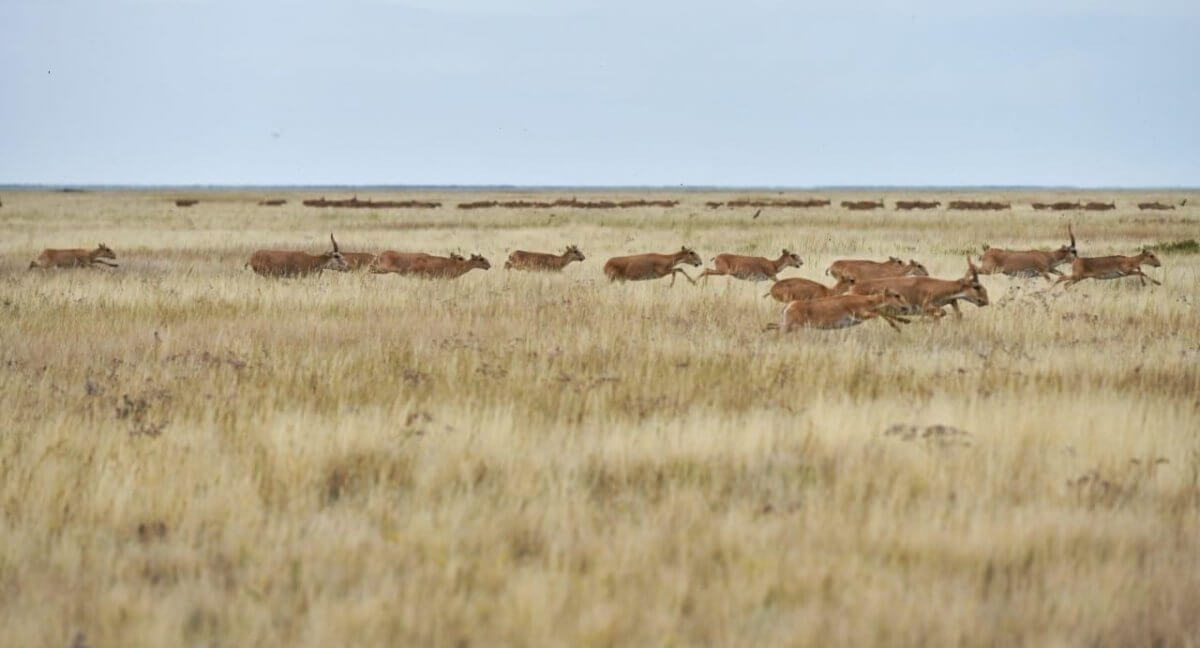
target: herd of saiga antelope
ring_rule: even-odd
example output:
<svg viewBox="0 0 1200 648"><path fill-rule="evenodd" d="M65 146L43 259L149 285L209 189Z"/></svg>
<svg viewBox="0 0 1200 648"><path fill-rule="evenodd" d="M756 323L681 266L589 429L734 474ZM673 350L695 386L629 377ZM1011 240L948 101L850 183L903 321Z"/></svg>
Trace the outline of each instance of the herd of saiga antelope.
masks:
<svg viewBox="0 0 1200 648"><path fill-rule="evenodd" d="M702 266L699 254L685 246L673 254L650 253L608 258L603 273L612 281L637 281L671 277L671 286L680 273L692 284L709 276L725 276L752 281L771 280L775 282L767 295L787 304L779 324L768 327L788 331L798 328L838 329L854 326L878 317L898 331L897 323L909 323L902 315L944 316L948 304L960 318L959 300L986 307L989 295L977 275L1000 273L1011 276L1040 277L1068 287L1085 279L1113 279L1135 275L1144 287L1146 280L1162 285L1141 270L1141 264L1162 267L1158 257L1146 247L1136 256L1078 257L1074 233L1068 225L1070 243L1053 250L1007 250L985 246L978 267L968 256L966 274L960 279L932 279L923 265L911 259L906 263L894 256L885 261L837 260L825 272L838 281L831 287L803 278L778 279L777 274L787 267L800 267L804 262L785 248L778 259L721 253L714 258L714 266L694 278L678 265ZM316 256L302 251L257 250L245 265L260 275L274 277L303 276L327 269L344 271L368 268L371 272L449 279L458 277L475 268L490 269L489 261L477 253L468 258L455 254L445 257L428 254L387 251L378 254L342 252L331 232L332 250ZM116 254L102 243L97 249L44 250L29 268L104 266L115 267ZM560 271L573 261L585 261L583 253L572 244L561 255L514 250L505 264L506 269L533 271ZM1070 261L1073 274L1064 276L1056 267Z"/></svg>

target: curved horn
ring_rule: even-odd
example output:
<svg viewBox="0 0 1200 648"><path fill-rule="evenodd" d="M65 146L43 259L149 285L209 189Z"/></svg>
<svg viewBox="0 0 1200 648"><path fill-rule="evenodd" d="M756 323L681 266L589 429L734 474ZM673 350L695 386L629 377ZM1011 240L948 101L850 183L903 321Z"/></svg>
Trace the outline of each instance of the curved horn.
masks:
<svg viewBox="0 0 1200 648"><path fill-rule="evenodd" d="M1071 224L1068 224L1068 230L1070 238L1071 245L1072 249L1076 247L1076 241L1073 232Z"/></svg>
<svg viewBox="0 0 1200 648"><path fill-rule="evenodd" d="M977 268L973 262L969 254L966 258L968 265L969 272L973 278L978 279L978 275Z"/></svg>
<svg viewBox="0 0 1200 648"><path fill-rule="evenodd" d="M333 252L339 252L338 245L332 233L332 231L330 235L332 245L333 247Z"/></svg>

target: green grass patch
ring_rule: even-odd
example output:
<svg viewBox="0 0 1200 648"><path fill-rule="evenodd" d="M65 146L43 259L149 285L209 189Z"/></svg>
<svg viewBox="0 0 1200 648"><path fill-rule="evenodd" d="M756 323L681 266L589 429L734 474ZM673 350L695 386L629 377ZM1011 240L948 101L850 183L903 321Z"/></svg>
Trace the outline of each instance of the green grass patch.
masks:
<svg viewBox="0 0 1200 648"><path fill-rule="evenodd" d="M1195 254L1200 253L1200 242L1194 239L1187 239L1170 242L1165 242L1157 244L1151 247L1154 251L1172 254Z"/></svg>

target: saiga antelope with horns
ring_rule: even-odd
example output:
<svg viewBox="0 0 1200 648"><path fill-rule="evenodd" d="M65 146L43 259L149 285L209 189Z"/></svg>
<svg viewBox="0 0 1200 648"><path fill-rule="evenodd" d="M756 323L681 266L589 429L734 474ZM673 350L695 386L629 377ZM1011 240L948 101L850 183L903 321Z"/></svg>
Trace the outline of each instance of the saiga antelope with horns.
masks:
<svg viewBox="0 0 1200 648"><path fill-rule="evenodd" d="M938 279L929 277L892 277L857 282L849 291L853 294L873 294L889 290L897 292L906 300L908 305L902 310L907 314L924 314L939 318L945 315L944 306L950 305L958 318L962 316L956 301L964 300L981 307L989 304L986 288L979 282L977 269L968 256L968 270L963 278L955 280Z"/></svg>
<svg viewBox="0 0 1200 648"><path fill-rule="evenodd" d="M676 281L675 274L683 274L690 284L696 283L683 269L675 266L683 263L695 266L702 266L702 261L696 252L686 247L681 247L680 251L672 254L664 254L650 253L610 258L604 265L604 274L612 281L634 281L658 279L670 275L672 287Z"/></svg>
<svg viewBox="0 0 1200 648"><path fill-rule="evenodd" d="M112 267L118 267L117 263L111 263L107 260L115 261L116 257L112 249L101 242L95 250L75 249L46 249L34 260L29 264L29 269L35 269L75 267L91 267L97 265Z"/></svg>
<svg viewBox="0 0 1200 648"><path fill-rule="evenodd" d="M787 267L794 267L799 268L803 263L799 256L786 249L782 249L779 259L773 260L764 257L746 256L726 253L717 255L714 259L714 269L706 269L696 278L697 282L710 276L730 276L741 280L759 281L767 279L776 281L778 272Z"/></svg>
<svg viewBox="0 0 1200 648"><path fill-rule="evenodd" d="M300 251L259 250L253 253L246 265L259 275L280 277L289 276L302 276L327 269L339 271L347 271L349 267L339 249L332 232L330 238L333 249L317 256Z"/></svg>
<svg viewBox="0 0 1200 648"><path fill-rule="evenodd" d="M1070 225L1068 225L1070 243L1055 250L1028 250L1020 251L992 248L985 245L978 272L982 274L993 274L998 272L1011 276L1042 276L1048 281L1053 281L1050 272L1062 276L1057 266L1074 260L1077 256L1076 242Z"/></svg>
<svg viewBox="0 0 1200 648"><path fill-rule="evenodd" d="M1143 287L1147 278L1157 286L1162 283L1145 274L1141 269L1142 263L1154 267L1161 267L1161 263L1155 254L1146 247L1139 254L1134 256L1123 256L1119 255L1089 258L1077 257L1072 263L1072 275L1060 277L1054 284L1065 283L1065 288L1085 279L1115 279L1130 276L1137 276Z"/></svg>

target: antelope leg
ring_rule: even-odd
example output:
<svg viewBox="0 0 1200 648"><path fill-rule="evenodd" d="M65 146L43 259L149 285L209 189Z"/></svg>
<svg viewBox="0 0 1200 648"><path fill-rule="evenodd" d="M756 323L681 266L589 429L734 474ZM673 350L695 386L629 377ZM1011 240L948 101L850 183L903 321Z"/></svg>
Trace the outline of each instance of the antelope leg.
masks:
<svg viewBox="0 0 1200 648"><path fill-rule="evenodd" d="M879 314L877 315L873 314L869 317L875 317L877 316L882 319L892 328L898 333L901 331L894 321L894 317L884 314ZM868 317L864 317L864 319L869 319Z"/></svg>
<svg viewBox="0 0 1200 648"><path fill-rule="evenodd" d="M1141 281L1143 286L1145 285L1144 279L1147 279L1156 285L1163 285L1153 278L1143 272L1139 269L1136 273Z"/></svg>

